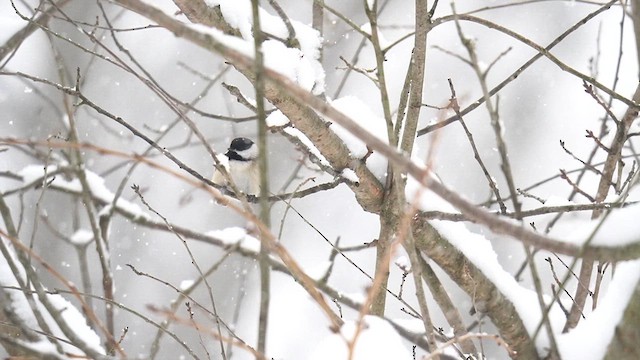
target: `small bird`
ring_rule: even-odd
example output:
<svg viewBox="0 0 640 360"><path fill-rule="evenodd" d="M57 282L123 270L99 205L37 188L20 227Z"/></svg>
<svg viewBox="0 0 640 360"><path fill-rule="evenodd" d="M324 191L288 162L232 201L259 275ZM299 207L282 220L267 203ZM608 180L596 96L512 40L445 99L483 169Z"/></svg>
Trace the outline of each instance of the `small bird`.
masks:
<svg viewBox="0 0 640 360"><path fill-rule="evenodd" d="M217 156L221 164L233 180L239 191L249 195L258 195L260 190L259 181L259 167L256 159L258 155L257 145L252 140L243 137L239 137L232 140L227 152L223 155ZM217 185L226 186L230 184L221 171L215 170L211 181Z"/></svg>

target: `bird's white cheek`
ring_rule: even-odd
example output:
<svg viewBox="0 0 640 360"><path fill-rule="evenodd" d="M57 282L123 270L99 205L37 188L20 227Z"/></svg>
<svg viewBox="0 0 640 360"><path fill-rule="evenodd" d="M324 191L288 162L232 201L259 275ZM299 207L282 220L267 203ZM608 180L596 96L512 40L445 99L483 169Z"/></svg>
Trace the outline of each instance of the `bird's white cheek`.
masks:
<svg viewBox="0 0 640 360"><path fill-rule="evenodd" d="M258 156L258 151L257 146L253 145L248 149L240 151L237 151L239 155L246 159L256 159Z"/></svg>

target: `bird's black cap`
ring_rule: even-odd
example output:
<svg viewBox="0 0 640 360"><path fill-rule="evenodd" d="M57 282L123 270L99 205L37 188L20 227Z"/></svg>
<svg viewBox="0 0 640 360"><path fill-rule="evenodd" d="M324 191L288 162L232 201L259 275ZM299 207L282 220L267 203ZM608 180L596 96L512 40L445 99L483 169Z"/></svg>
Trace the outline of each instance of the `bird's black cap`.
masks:
<svg viewBox="0 0 640 360"><path fill-rule="evenodd" d="M233 139L229 147L229 150L236 151L243 151L249 149L254 143L253 141L247 138L242 137L238 137L238 138Z"/></svg>

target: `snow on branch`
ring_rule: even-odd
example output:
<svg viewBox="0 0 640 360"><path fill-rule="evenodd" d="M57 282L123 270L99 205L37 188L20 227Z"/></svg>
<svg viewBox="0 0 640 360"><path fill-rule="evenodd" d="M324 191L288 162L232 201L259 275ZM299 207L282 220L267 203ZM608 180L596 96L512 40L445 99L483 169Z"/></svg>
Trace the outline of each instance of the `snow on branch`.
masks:
<svg viewBox="0 0 640 360"><path fill-rule="evenodd" d="M280 17L272 15L260 8L261 29L268 39L262 44L265 67L282 74L303 88L316 94L322 94L325 90L325 74L319 60L322 38L316 30L296 20L289 20L295 31L298 47L290 47L287 43L289 32L285 23ZM216 29L194 24L194 28L212 35L218 40L251 58L254 58L253 32L253 22L250 1L230 0L205 0L206 4L211 7L219 6L224 19L230 26L238 30L243 38L227 35Z"/></svg>
<svg viewBox="0 0 640 360"><path fill-rule="evenodd" d="M92 197L104 204L112 204L115 194L106 187L104 178L89 170L84 170L89 187L89 190ZM28 184L41 181L45 175L45 171L51 173L58 168L54 165L50 166L46 171L43 165L28 165L18 172L18 175L22 176L23 182ZM49 186L57 189L79 194L83 191L79 179L66 180L63 176L57 176L50 180ZM143 211L138 205L121 198L117 198L116 207L122 209L132 216L149 219L150 215Z"/></svg>

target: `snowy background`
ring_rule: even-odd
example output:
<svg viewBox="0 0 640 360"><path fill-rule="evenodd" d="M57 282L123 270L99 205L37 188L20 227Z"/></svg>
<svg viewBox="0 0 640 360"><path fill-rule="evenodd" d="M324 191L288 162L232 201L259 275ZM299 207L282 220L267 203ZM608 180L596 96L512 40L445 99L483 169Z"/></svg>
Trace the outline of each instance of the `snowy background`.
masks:
<svg viewBox="0 0 640 360"><path fill-rule="evenodd" d="M561 139L575 155L586 158L593 148L593 140L585 137L585 130L598 131L604 111L583 89L582 82L543 57L500 92L499 110L516 185L522 189L565 171L583 168L558 145ZM111 58L70 23L54 18L49 25L56 36L36 30L9 59L0 62L2 72L19 72L61 83L55 56L59 56L69 86L75 82L76 67L81 69L83 95L153 138L175 121L176 116L147 86L127 72L64 41L70 39ZM265 46L265 63L314 93L324 92L333 105L377 134L385 135L379 89L362 74L352 73L337 94L346 69L339 56L351 60L363 37L334 15L326 13L322 63L317 63L314 41L321 42L310 29L312 0L278 2L297 24L302 50L294 52L274 44ZM127 264L183 289L199 277L182 242L172 233L139 226L120 216L113 217L109 238L116 301L160 323L164 318L146 306L169 307L177 292L164 284L134 274ZM272 227L283 245L310 276L321 278L336 238L344 248L370 242L378 237L379 217L363 211L348 186L342 186L293 201L297 214L286 211L286 204L277 201L272 208ZM5 196L23 243L33 239L33 250L73 283L82 284L75 246L60 239L60 234L78 244L88 240L90 228L79 199L60 190L80 186L60 173L44 193L38 188ZM134 214L162 222L140 202L130 185L139 185L146 201L171 223L255 250L257 242L243 231L247 220L215 202L207 193L163 171L140 164L127 182L120 202ZM239 87L249 99L256 97L249 82L221 58L158 27L116 33L118 39L155 81L177 99L190 103L209 82L197 73ZM305 291L289 276L273 272L267 356L276 359L346 359L344 342L330 331L327 320ZM585 74L591 74L590 62L597 58L598 80L629 98L637 85L638 64L631 18L620 33L621 8L614 6L570 35L551 52L566 64ZM521 243L495 235L481 226L461 222L433 221L433 225L474 262L513 301L529 332L534 332L541 314L529 275L516 282L513 276L525 257ZM43 141L64 137L68 123L59 90L15 76L0 75L0 137ZM633 261L619 264L613 277L608 272L597 310L587 316L574 331L556 338L564 359L600 359L640 276L640 263ZM209 278L218 313L247 344L256 344L259 291L258 262L232 253ZM435 171L440 181L472 202L481 204L491 196L486 180L473 157L461 125L454 123L436 134L418 137L414 158L423 162L434 140ZM466 55L452 21L429 32L423 103L445 107L450 96L447 78L452 80L463 108L482 95L472 68L439 49ZM474 13L545 46L597 6L574 1L549 1L495 9ZM492 69L486 81L495 86L537 52L505 35L471 22L461 23L466 35L474 40L480 61L486 67L503 51L512 48ZM142 154L149 146L113 121L84 106L75 111L79 141L132 154ZM412 346L380 318L366 318L369 328L356 349L356 359L411 359ZM94 192L109 202L132 163L126 159L85 149L81 150ZM178 123L159 144L208 179L213 171L212 159L183 122ZM500 158L486 111L482 107L465 117L484 161L505 196L509 193L500 171ZM121 345L131 358L147 358L157 329L126 310L115 308L116 338L122 328L129 327ZM6 176L0 177L0 191L6 193L38 179L43 173L43 162L11 146L0 154L0 171L23 176L22 182ZM216 152L223 152L235 136L256 137L256 121L235 122L209 118L191 113L190 117ZM269 134L269 179L273 193L281 189L303 155L284 136ZM638 206L630 206L609 216L592 243L615 244L639 241ZM389 44L413 30L414 14L412 2L391 0L379 16L380 32ZM385 66L391 103L397 106L413 44L412 37L387 52ZM361 301L371 281L350 263L338 257L330 281L331 286L356 301ZM195 105L203 112L234 117L253 115L217 83ZM590 222L590 212L565 215L550 233L555 238L578 243L588 238L598 222ZM127 29L150 25L149 20L117 6L103 3L114 28ZM95 2L72 1L63 11L89 30L101 13ZM551 204L563 205L572 188L557 177L531 191ZM190 239L188 246L203 270L225 257L226 249ZM7 1L0 3L0 45L25 25ZM361 1L325 1L367 31L368 22ZM252 29L242 14L243 1L225 2L225 18L248 38ZM445 285L467 321L473 322L471 298L443 276ZM175 324L170 328L200 356L206 356L195 329ZM402 310L403 305L389 295L386 316L413 328L422 326ZM349 258L368 275L374 275L375 248L348 253ZM159 358L189 358L189 354L171 338L163 336ZM100 267L92 244L88 253L94 293L101 294ZM422 210L457 211L429 192L419 203ZM253 54L252 42L229 39L201 26L192 28L214 35L246 54ZM509 1L455 1L459 14ZM545 258L551 255L541 253L535 257L548 296L553 281ZM332 180L332 176L307 169L285 191L292 191L307 178L316 177L315 184ZM147 1L175 18L188 22L172 1ZM365 44L356 66L365 69L375 68L372 46ZM272 9L264 2L263 28L283 31ZM357 312L342 305L345 338L351 336ZM442 118L440 111L425 107L421 113L419 129ZM125 58L107 31L97 29L95 35L120 57ZM484 341L489 358L507 358L507 352L488 339ZM37 148L53 163L66 162L62 149ZM396 293L402 280L402 271L392 264L389 288ZM64 287L41 267L38 271L49 290ZM549 315L559 335L565 317L557 306ZM206 287L199 285L191 296L210 308ZM386 161L376 153L369 164L382 178ZM149 156L154 162L179 172L174 164L154 151ZM219 358L218 342L205 336L205 345L212 358ZM579 185L594 194L599 177L590 175ZM412 280L403 284L407 302L416 307ZM527 218L541 230L555 214ZM449 329L443 315L432 310L434 326ZM452 13L448 1L437 6L436 18ZM354 155L367 150L343 134ZM621 117L627 106L615 100L611 111ZM253 355L236 347L232 358L251 359ZM14 4L26 15L35 4L27 1ZM523 209L540 207L536 200L525 198ZM495 328L487 321L477 332L495 333ZM541 352L549 343L543 334L537 341ZM101 302L93 300L97 315L105 314ZM406 254L400 250L392 257L402 262ZM619 78L613 78L621 50ZM638 193L632 189L628 201L638 201ZM176 314L188 317L183 306Z"/></svg>

